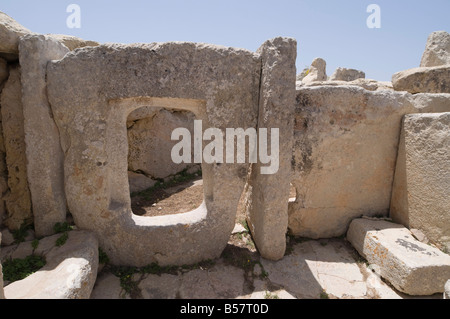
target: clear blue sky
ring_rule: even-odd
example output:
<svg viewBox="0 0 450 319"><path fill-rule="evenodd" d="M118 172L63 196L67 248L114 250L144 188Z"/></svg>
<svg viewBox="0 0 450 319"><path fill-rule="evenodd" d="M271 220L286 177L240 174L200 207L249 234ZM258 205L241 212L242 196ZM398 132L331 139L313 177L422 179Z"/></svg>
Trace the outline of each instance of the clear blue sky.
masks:
<svg viewBox="0 0 450 319"><path fill-rule="evenodd" d="M327 74L331 75L337 67L357 68L366 72L366 77L379 80L390 80L393 73L418 66L429 34L434 31L443 30L450 32L450 0L280 0L276 1L260 0L129 0L125 1L105 0L1 0L0 9L34 32L67 34L101 42L118 42L123 43L180 41L203 42L243 48L255 51L265 40L278 36L294 37L298 42L298 54L297 63L298 73L316 57L323 57L327 62ZM78 4L81 8L81 29L69 29L66 25L66 20L70 13L65 12L70 3ZM373 3L381 7L381 29L369 29L365 23L369 15L366 11L367 6Z"/></svg>

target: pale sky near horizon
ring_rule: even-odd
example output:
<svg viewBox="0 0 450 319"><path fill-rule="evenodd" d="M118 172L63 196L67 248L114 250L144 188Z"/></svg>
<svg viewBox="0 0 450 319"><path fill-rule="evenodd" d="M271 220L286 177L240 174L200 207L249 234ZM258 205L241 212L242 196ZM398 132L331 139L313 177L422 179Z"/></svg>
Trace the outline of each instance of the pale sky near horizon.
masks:
<svg viewBox="0 0 450 319"><path fill-rule="evenodd" d="M229 0L225 1L205 0L129 0L125 1L107 0L0 0L0 11L4 12L32 31L45 34L50 33L74 35L90 41L126 43L180 41L199 42L231 46L256 51L265 40L278 36L294 37L298 43L297 74L315 58L320 57L327 61L327 74L331 75L338 66L363 70L368 78L389 82L395 72L419 66L428 35L433 31L444 30L450 33L450 0L430 0L426 1L408 0L282 0L275 1L263 0ZM65 22L69 15L66 11L68 4L78 4L81 9L81 29L69 29ZM365 23L370 14L366 10L369 4L377 4L381 9L381 29L369 29Z"/></svg>

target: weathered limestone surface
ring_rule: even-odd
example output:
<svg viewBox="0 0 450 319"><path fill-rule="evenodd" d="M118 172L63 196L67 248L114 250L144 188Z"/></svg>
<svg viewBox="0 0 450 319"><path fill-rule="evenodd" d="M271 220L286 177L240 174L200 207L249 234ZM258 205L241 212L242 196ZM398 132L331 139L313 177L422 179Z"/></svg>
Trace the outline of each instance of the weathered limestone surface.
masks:
<svg viewBox="0 0 450 319"><path fill-rule="evenodd" d="M294 235L313 238L324 238L344 235L352 218L364 215L387 215L389 211L393 178L397 155L397 151L402 119L405 114L424 112L442 112L450 110L450 94L421 94L413 96L405 92L383 91L371 92L355 86L320 86L318 87L303 87L297 91L294 157L293 161L294 173L291 182L297 190L296 201L289 204L289 229Z"/></svg>
<svg viewBox="0 0 450 319"><path fill-rule="evenodd" d="M141 171L145 174L154 178L166 178L194 165L183 163L177 164L172 162L171 155L171 150L179 141L172 141L171 138L172 131L177 128L187 128L193 137L194 135L194 114L189 112L173 112L163 109L155 113L154 117L148 117L140 119L128 124L128 134L129 156L128 155L129 170L134 171ZM191 151L192 155L194 150L192 143ZM193 164L193 155L191 161Z"/></svg>
<svg viewBox="0 0 450 319"><path fill-rule="evenodd" d="M371 79L360 78L352 81L342 81L338 80L328 81L317 81L309 83L308 86L344 86L353 85L361 87L367 90L371 91L394 90L391 82L382 81L378 81ZM301 88L301 83L297 81L297 89Z"/></svg>
<svg viewBox="0 0 450 319"><path fill-rule="evenodd" d="M84 231L69 231L67 240L63 245L59 247L55 245L56 240L62 235L60 233L40 240L37 248L33 253L30 242L26 242L22 243L16 247L9 247L5 249L6 253L2 252L2 260L9 258L24 258L32 253L44 256L46 260L46 265L38 271L22 280L11 283L4 288L6 299L89 299L97 277L98 259L98 241L92 233Z"/></svg>
<svg viewBox="0 0 450 319"><path fill-rule="evenodd" d="M275 260L281 259L284 255L286 246L286 236L288 221L288 208L290 184L293 135L296 68L295 70L296 50L296 41L292 39L279 38L266 42L258 51L262 57L263 69L261 85L258 128L279 129L279 171L268 174L262 174L261 168L268 165L259 162L252 166L252 171L249 183L251 191L250 202L248 208L248 216L250 228L259 251L264 258ZM272 143L269 138L268 146Z"/></svg>
<svg viewBox="0 0 450 319"><path fill-rule="evenodd" d="M6 152L4 142L3 133L1 129L0 136L0 226L2 225L3 221L6 217L5 203L3 197L8 190L8 176L6 162ZM6 61L0 58L0 96L4 86L4 81L6 81L9 76L9 69ZM1 111L0 113L0 127L1 125ZM1 107L1 99L0 101L0 109Z"/></svg>
<svg viewBox="0 0 450 319"><path fill-rule="evenodd" d="M28 187L26 166L25 145L24 120L22 101L21 72L19 66L15 66L10 69L10 75L3 89L1 97L1 104L2 124L5 148L6 152L6 160L8 172L8 184L10 191L5 197L6 208L8 213L7 218L4 222L10 229L17 229L26 221L32 219L30 191Z"/></svg>
<svg viewBox="0 0 450 319"><path fill-rule="evenodd" d="M404 117L392 194L390 213L393 220L411 228L421 229L431 241L445 245L450 249L450 198L449 194L450 184L450 173L449 169L450 159L450 113L437 113L435 114L411 114Z"/></svg>
<svg viewBox="0 0 450 319"><path fill-rule="evenodd" d="M325 81L327 80L326 69L326 61L321 58L317 58L315 59L314 59L309 69L309 71L307 75L302 79L302 83L305 84L309 84L315 81Z"/></svg>
<svg viewBox="0 0 450 319"><path fill-rule="evenodd" d="M81 48L67 54L62 60L50 62L47 69L49 101L61 135L61 141L65 157L65 187L68 206L78 227L93 231L97 236L101 246L110 258L112 263L141 266L156 262L162 265L173 264L188 264L219 256L226 245L235 223L235 213L247 177L248 164L202 164L204 184L204 203L196 210L187 213L149 218L132 214L127 169L128 146L126 121L128 114L142 107L162 107L193 112L202 121L203 129L214 127L223 130L231 127L256 128L261 67L260 55L248 51L225 47L191 43L156 43L129 45L105 45Z"/></svg>
<svg viewBox="0 0 450 319"><path fill-rule="evenodd" d="M330 77L329 81L353 81L359 79L364 79L365 77L365 72L354 69L343 68L339 67L335 71Z"/></svg>
<svg viewBox="0 0 450 319"><path fill-rule="evenodd" d="M366 258L369 263L379 266L380 275L391 283L397 289L402 292L412 295L430 295L444 292L444 287L446 282L450 276L450 256L435 248L415 240L409 230L400 225L385 221L379 220L371 220L362 218L352 221L347 234L347 238L361 255Z"/></svg>
<svg viewBox="0 0 450 319"><path fill-rule="evenodd" d="M17 55L18 53L18 48L19 40L20 36L31 33L31 31L27 29L6 14L0 11L0 53L14 54Z"/></svg>
<svg viewBox="0 0 450 319"><path fill-rule="evenodd" d="M445 65L450 65L450 34L445 31L437 31L430 34L428 38L425 50L423 54L420 66L423 67L431 67Z"/></svg>
<svg viewBox="0 0 450 319"><path fill-rule="evenodd" d="M53 117L47 97L46 86L46 68L48 61L61 59L69 50L63 45L54 39L41 35L26 35L20 39L19 47L20 51L23 114L26 147L28 183L31 194L35 228L37 236L47 236L53 234L53 227L56 222L65 222L66 212L66 200L64 190L64 172L63 168L64 156L61 147L59 133Z"/></svg>
<svg viewBox="0 0 450 319"><path fill-rule="evenodd" d="M63 44L71 51L75 50L75 49L84 47L89 46L97 46L100 44L97 42L88 40L84 40L80 38L74 36L58 34L49 34L45 37L50 37L62 43Z"/></svg>
<svg viewBox="0 0 450 319"><path fill-rule="evenodd" d="M395 73L392 78L393 87L397 91L406 91L413 94L418 93L450 93L450 65L446 65L442 66L421 68L415 68Z"/></svg>

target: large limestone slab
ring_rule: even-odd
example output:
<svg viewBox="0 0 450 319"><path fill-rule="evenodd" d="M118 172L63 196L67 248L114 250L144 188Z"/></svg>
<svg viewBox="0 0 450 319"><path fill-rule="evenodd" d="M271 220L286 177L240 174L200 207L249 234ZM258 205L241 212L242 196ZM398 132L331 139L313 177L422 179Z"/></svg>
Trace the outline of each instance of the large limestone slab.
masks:
<svg viewBox="0 0 450 319"><path fill-rule="evenodd" d="M372 220L363 218L352 221L347 234L347 238L359 253L371 264L377 265L381 276L387 280L397 289L402 292L412 295L430 295L444 292L444 287L446 282L450 276L450 256L433 247L420 242L416 240L408 229L403 226L386 221L380 220Z"/></svg>
<svg viewBox="0 0 450 319"><path fill-rule="evenodd" d="M421 229L431 241L445 245L450 249L450 198L449 194L450 184L450 173L449 169L450 159L450 113L437 113L433 114L411 114L404 117L393 188L390 212L392 217L395 221L411 228Z"/></svg>
<svg viewBox="0 0 450 319"><path fill-rule="evenodd" d="M51 109L47 98L46 71L47 63L51 60L57 60L63 58L69 51L66 47L54 39L41 35L26 35L20 39L19 47L20 51L23 114L27 162L27 171L28 183L31 195L35 230L38 237L53 234L53 224L65 222L67 208L64 187L64 173L63 169L64 155L61 147L58 129L54 121Z"/></svg>
<svg viewBox="0 0 450 319"><path fill-rule="evenodd" d="M329 86L303 87L297 90L294 159L294 173L290 181L297 190L296 200L289 204L289 229L294 235L313 238L334 237L344 235L352 218L364 215L388 215L402 119L405 114L424 112L443 112L450 109L450 94L420 94L414 95L392 91L368 91L358 87L357 86Z"/></svg>
<svg viewBox="0 0 450 319"><path fill-rule="evenodd" d="M431 67L445 65L450 65L450 34L445 31L437 31L430 34L428 38L425 50L422 57L420 67Z"/></svg>
<svg viewBox="0 0 450 319"><path fill-rule="evenodd" d="M317 81L309 83L308 86L341 86L346 85L344 86L353 85L358 86L370 91L374 91L393 90L392 83L385 81L378 81L371 79L360 78L352 81L343 81L339 80L327 81ZM296 84L298 88L301 88L301 85Z"/></svg>
<svg viewBox="0 0 450 319"><path fill-rule="evenodd" d="M74 36L58 34L48 34L47 37L50 37L60 42L66 46L70 51L72 51L78 48L82 48L88 46L97 46L100 44L99 43L95 41L85 40Z"/></svg>
<svg viewBox="0 0 450 319"><path fill-rule="evenodd" d="M24 35L32 32L21 25L13 19L6 14L0 11L0 53L14 54L17 55L18 51L19 38Z"/></svg>
<svg viewBox="0 0 450 319"><path fill-rule="evenodd" d="M339 67L335 71L330 77L329 81L353 81L359 79L364 79L365 77L365 72L354 69L343 68Z"/></svg>
<svg viewBox="0 0 450 319"><path fill-rule="evenodd" d="M68 239L63 245L59 247L55 245L56 240L62 235L60 234L54 235L40 240L38 247L34 250L34 254L45 256L46 261L46 265L35 273L22 280L11 283L4 288L6 299L88 299L92 291L97 276L98 260L98 241L92 233L84 231L72 231L68 233ZM31 242L24 242L12 250L8 248L8 253L2 253L2 260L9 258L24 258L30 254Z"/></svg>
<svg viewBox="0 0 450 319"><path fill-rule="evenodd" d="M279 130L278 150L272 149L271 152L276 158L278 166L276 170L265 175L262 171L267 164L259 162L252 166L252 172L249 182L251 194L249 198L248 213L249 226L259 251L264 258L275 260L281 259L284 255L286 246L286 236L288 221L288 207L290 184L293 135L296 68L295 70L296 50L296 41L288 38L278 38L273 41L267 41L259 50L262 57L263 69L261 85L258 128L266 128L271 132L274 128ZM267 145L272 145L273 141L269 138Z"/></svg>
<svg viewBox="0 0 450 319"><path fill-rule="evenodd" d="M415 68L395 73L392 78L393 87L397 91L406 91L413 94L418 93L450 93L450 65L443 65L445 66Z"/></svg>
<svg viewBox="0 0 450 319"><path fill-rule="evenodd" d="M193 112L202 122L203 130L215 127L225 132L226 128L256 128L261 65L259 54L243 50L226 47L192 43L154 43L127 45L113 44L82 48L73 51L60 60L50 62L47 69L48 93L54 116L61 135L61 142L65 156L64 172L66 196L69 209L78 227L95 232L103 249L114 264L143 266L156 262L161 265L174 264L189 264L218 257L225 248L234 225L237 206L244 186L249 163L202 163L204 186L204 203L197 209L187 213L153 217L137 216L132 213L128 179L128 146L126 121L129 114L142 107L159 107Z"/></svg>
<svg viewBox="0 0 450 319"><path fill-rule="evenodd" d="M22 98L21 72L19 66L14 66L10 68L10 75L1 94L1 105L2 123L4 142L6 153L6 161L8 173L8 181L9 193L5 196L5 200L7 212L7 218L4 223L11 229L18 229L25 221L30 222L32 217L30 192L28 185L26 165L27 161L25 154L25 143L24 120Z"/></svg>

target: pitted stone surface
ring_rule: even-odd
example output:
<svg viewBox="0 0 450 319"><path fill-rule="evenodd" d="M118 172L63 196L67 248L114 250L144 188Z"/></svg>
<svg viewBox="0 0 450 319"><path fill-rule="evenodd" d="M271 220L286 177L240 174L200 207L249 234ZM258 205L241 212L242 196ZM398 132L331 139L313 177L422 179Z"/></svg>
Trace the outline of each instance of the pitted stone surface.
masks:
<svg viewBox="0 0 450 319"><path fill-rule="evenodd" d="M140 266L156 262L162 264L188 264L219 256L225 246L232 230L237 206L243 187L248 164L202 164L204 183L204 203L195 211L176 215L156 217L142 217L132 214L127 179L127 151L126 120L128 114L137 109L150 106L192 111L203 123L203 129L214 127L219 129L256 127L261 63L259 55L248 51L224 47L190 43L157 43L137 45L106 45L82 48L68 53L63 60L51 62L48 67L48 91L53 113L61 135L61 141L65 157L65 186L68 206L79 228L95 231L102 246L114 263ZM122 68L126 60L128 67Z"/></svg>
<svg viewBox="0 0 450 319"><path fill-rule="evenodd" d="M32 253L45 256L46 261L46 265L38 271L22 280L11 283L4 288L6 299L89 299L97 276L98 260L98 244L97 240L93 234L85 231L70 231L66 243L59 247L55 245L56 240L62 235L60 234L55 235L41 239L38 246L34 251L29 249L32 247L31 242L25 242L13 247L6 252L2 252L2 260L9 258L24 258Z"/></svg>
<svg viewBox="0 0 450 319"><path fill-rule="evenodd" d="M450 199L449 195L450 183L450 173L448 167L450 160L450 113L423 114L411 114L404 117L393 188L390 213L395 221L408 227L420 229L433 242L450 248Z"/></svg>
<svg viewBox="0 0 450 319"><path fill-rule="evenodd" d="M262 57L263 69L261 85L258 128L267 128L271 136L273 128L279 130L279 153L277 157L278 163L277 170L266 174L262 171L267 164L257 163L252 166L252 173L249 180L251 192L248 205L248 223L257 247L262 256L267 259L276 260L280 259L284 256L286 244L285 240L288 222L288 207L291 171L293 135L295 92L295 81L296 73L295 64L297 48L297 42L293 39L278 38L267 42L258 50ZM272 143L270 138L267 144L269 148ZM271 150L272 154L277 150Z"/></svg>
<svg viewBox="0 0 450 319"><path fill-rule="evenodd" d="M369 263L379 266L380 275L391 283L397 289L402 292L412 295L430 295L443 292L445 283L450 277L450 256L433 247L420 242L416 240L408 229L401 225L381 220L355 219L351 224L347 234L347 238L361 255L366 258Z"/></svg>
<svg viewBox="0 0 450 319"><path fill-rule="evenodd" d="M316 238L336 237L345 234L351 219L364 215L387 215L389 210L402 118L407 113L442 112L450 110L450 94L420 94L414 95L392 91L368 91L358 87L357 86L329 86L303 87L297 90L294 158L294 172L291 182L298 192L295 202L289 203L289 229L297 236Z"/></svg>
<svg viewBox="0 0 450 319"><path fill-rule="evenodd" d="M61 148L59 132L54 120L47 97L46 86L46 66L49 61L63 58L69 50L63 45L51 38L41 35L26 35L19 40L21 72L22 97L27 166L27 177L32 200L32 206L34 218L34 224L37 236L48 236L53 234L53 225L66 221L66 200L64 190L64 173L63 169L64 155Z"/></svg>
<svg viewBox="0 0 450 319"><path fill-rule="evenodd" d="M22 99L21 71L19 66L16 65L10 69L10 75L1 94L1 103L2 125L5 149L6 151L6 161L8 173L8 182L9 192L4 196L7 212L7 218L4 222L5 225L14 230L19 229L24 222L30 222L32 218L31 201L26 168L27 161L25 153L25 142L24 119Z"/></svg>

